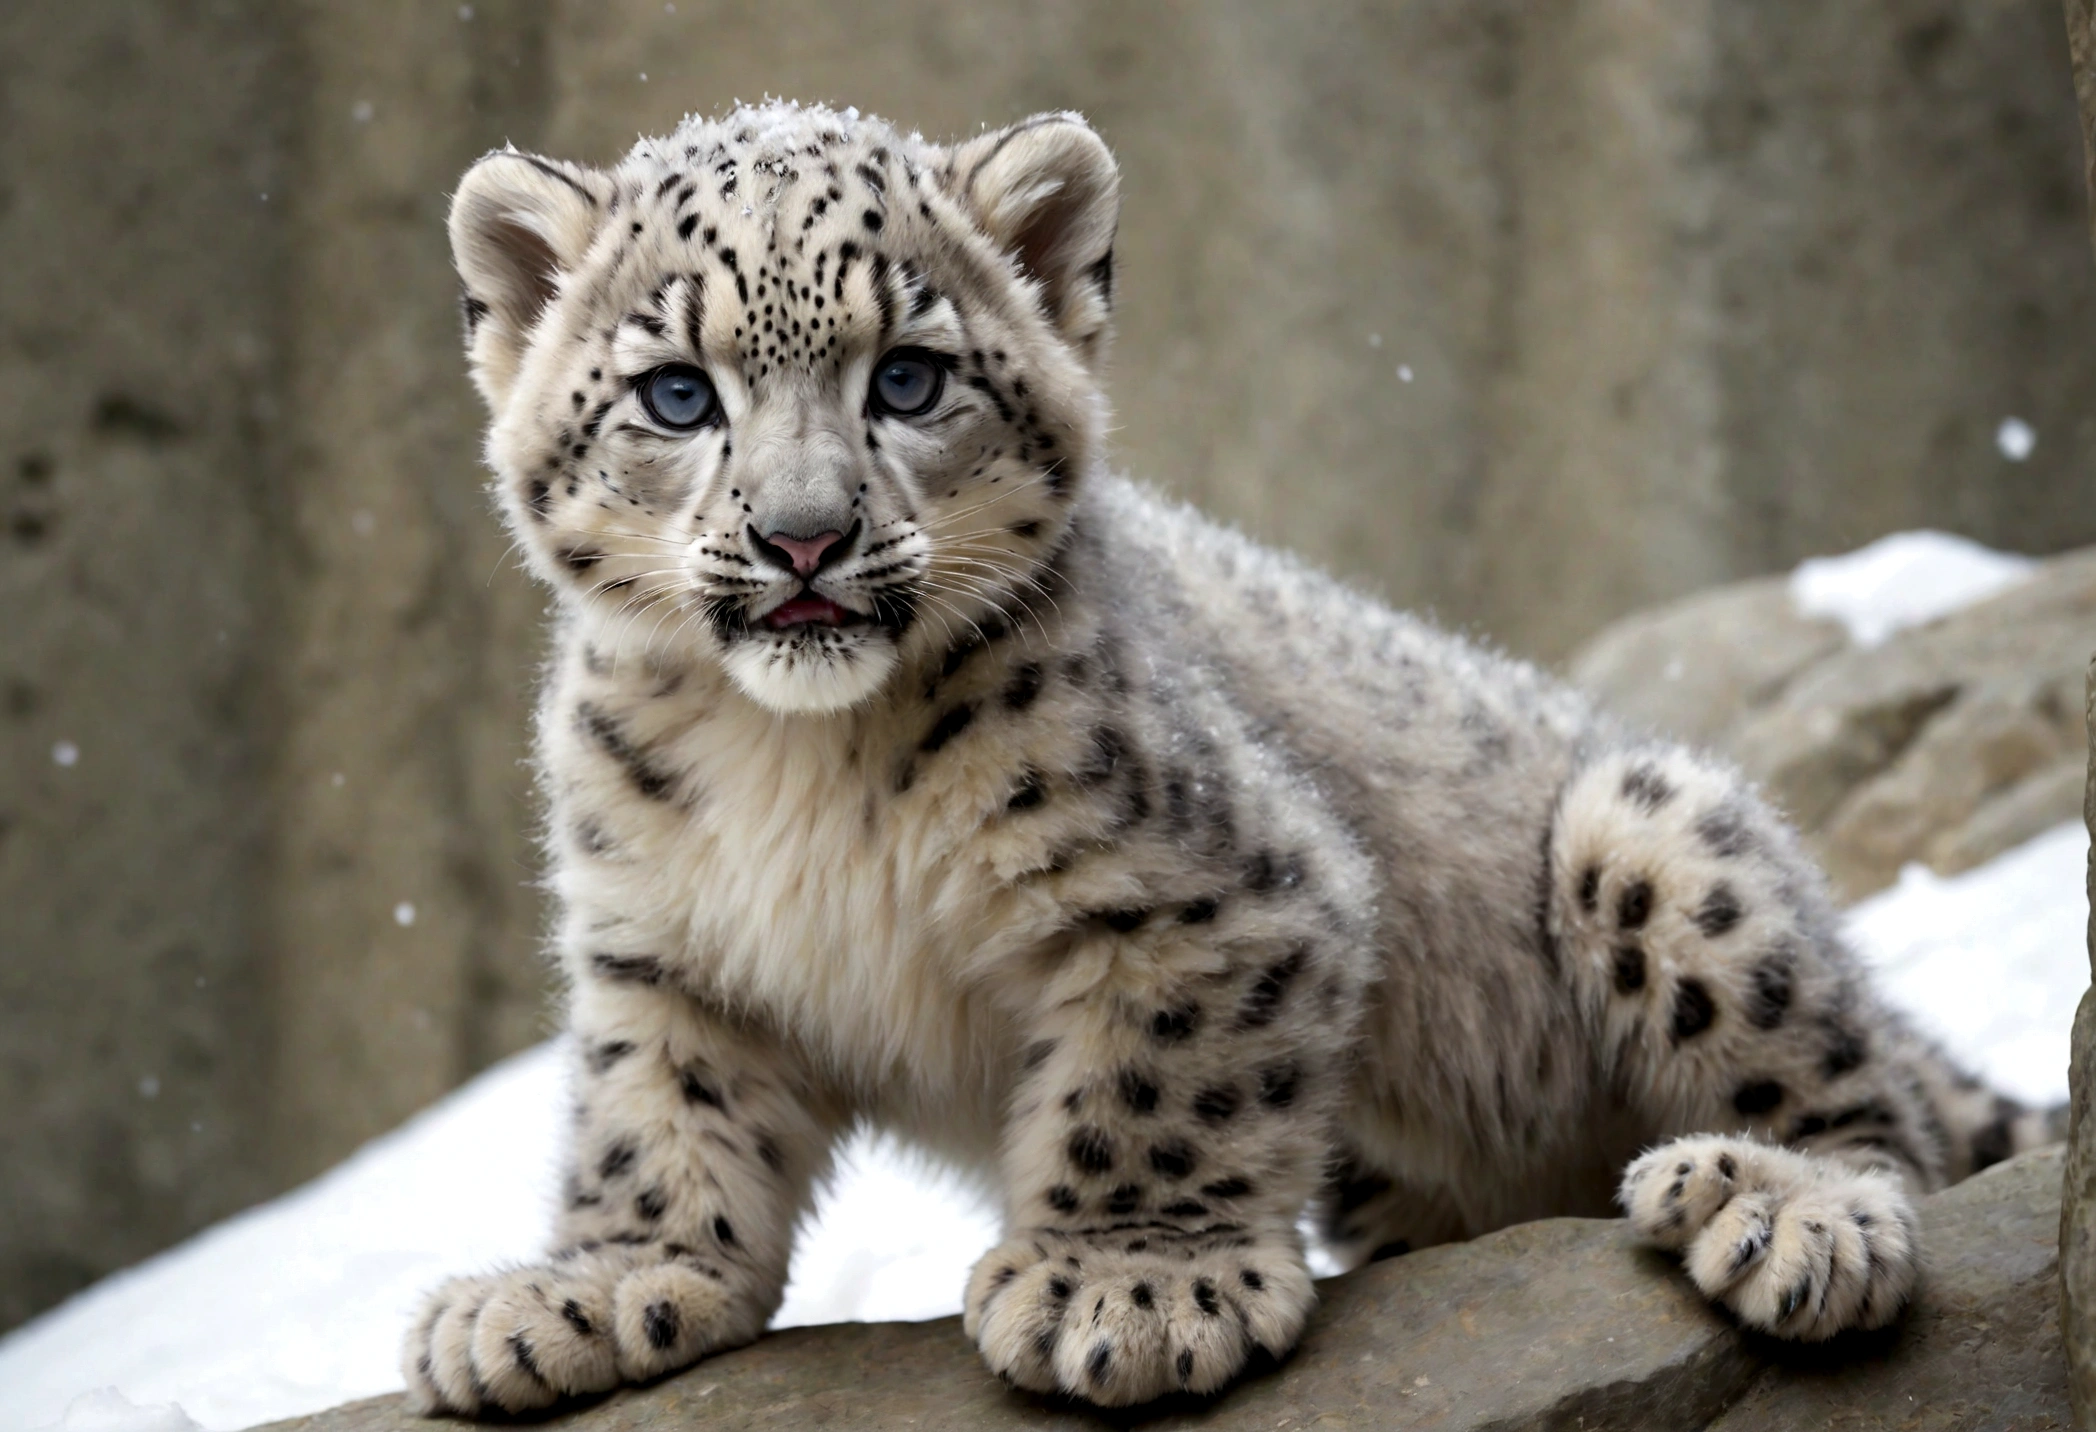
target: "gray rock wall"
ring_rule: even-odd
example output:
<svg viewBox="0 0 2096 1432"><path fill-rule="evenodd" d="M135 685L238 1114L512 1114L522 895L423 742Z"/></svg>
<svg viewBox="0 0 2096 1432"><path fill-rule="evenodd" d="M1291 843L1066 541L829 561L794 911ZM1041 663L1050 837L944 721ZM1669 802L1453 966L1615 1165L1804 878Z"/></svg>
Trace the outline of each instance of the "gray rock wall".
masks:
<svg viewBox="0 0 2096 1432"><path fill-rule="evenodd" d="M2080 1002L2073 1025L2069 1071L2070 1109L2060 1231L2062 1339L2068 1367L2067 1388L2077 1427L2096 1427L2096 983ZM2064 9L2084 145L2085 185L2090 205L2092 244L2096 244L2096 1L2065 0ZM2096 659L2092 659L2087 672L2084 711L2089 740L2083 815L2093 835L2087 890L2092 905L2088 936L2092 973L2096 977Z"/></svg>
<svg viewBox="0 0 2096 1432"><path fill-rule="evenodd" d="M775 92L861 104L938 133L1068 104L1090 112L1127 164L1119 444L1125 465L1404 601L1549 657L1629 608L1919 522L2035 550L2096 541L2096 509L2077 485L2096 451L2074 401L2096 378L2067 61L2055 10L2037 0L1901 0L1881 6L1586 0L1151 6L687 1L668 3L86 0L0 12L0 588L0 720L0 1301L0 1327L182 1232L321 1166L544 1027L521 750L538 601L508 569L478 491L474 403L460 373L440 225L446 188L474 154L505 139L603 159L687 110ZM2013 411L2040 434L2028 463L2006 464L1990 434Z"/></svg>

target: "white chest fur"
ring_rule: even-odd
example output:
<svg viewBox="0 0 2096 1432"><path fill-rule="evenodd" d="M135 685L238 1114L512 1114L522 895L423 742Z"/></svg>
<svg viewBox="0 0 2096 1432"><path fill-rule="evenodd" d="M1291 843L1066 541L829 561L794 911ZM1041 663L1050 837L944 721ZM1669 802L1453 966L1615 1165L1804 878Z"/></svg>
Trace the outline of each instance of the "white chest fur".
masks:
<svg viewBox="0 0 2096 1432"><path fill-rule="evenodd" d="M589 674L578 661L555 679L542 713L541 749L554 802L558 888L567 907L570 956L590 957L597 950L658 958L684 982L792 1033L834 1078L868 1103L913 1106L994 1095L1011 1060L1011 1038L980 974L985 951L1010 947L1026 901L997 878L973 837L1001 794L972 792L965 767L937 783L898 793L894 751L908 747L875 716L793 717L764 713L717 680L625 681Z"/></svg>

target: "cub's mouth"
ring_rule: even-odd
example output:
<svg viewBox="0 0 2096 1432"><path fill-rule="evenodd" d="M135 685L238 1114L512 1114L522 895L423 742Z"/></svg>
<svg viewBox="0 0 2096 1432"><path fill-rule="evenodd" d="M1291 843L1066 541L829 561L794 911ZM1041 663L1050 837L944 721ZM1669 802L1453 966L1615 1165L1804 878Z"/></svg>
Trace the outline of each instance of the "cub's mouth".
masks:
<svg viewBox="0 0 2096 1432"><path fill-rule="evenodd" d="M804 590L801 594L789 599L760 618L757 624L766 630L780 632L819 627L835 628L866 623L869 619L842 606L829 598Z"/></svg>

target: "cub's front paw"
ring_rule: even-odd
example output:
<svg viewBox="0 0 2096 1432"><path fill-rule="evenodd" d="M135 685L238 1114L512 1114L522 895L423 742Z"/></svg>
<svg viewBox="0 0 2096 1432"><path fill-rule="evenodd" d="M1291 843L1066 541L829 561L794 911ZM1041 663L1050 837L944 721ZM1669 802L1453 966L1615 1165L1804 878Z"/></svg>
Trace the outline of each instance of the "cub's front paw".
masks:
<svg viewBox="0 0 2096 1432"><path fill-rule="evenodd" d="M1729 1309L1747 1326L1785 1338L1814 1342L1845 1330L1882 1327L1898 1314L1912 1291L1918 1269L1917 1225L1911 1202L1893 1179L1740 1137L1704 1136L1674 1141L1631 1163L1618 1195L1635 1229L1660 1247L1681 1252L1686 1271L1700 1291Z"/></svg>
<svg viewBox="0 0 2096 1432"><path fill-rule="evenodd" d="M1316 1297L1300 1250L1294 1243L1160 1231L1087 1236L1042 1230L1011 1239L986 1255L975 1267L967 1290L964 1325L994 1373L1032 1392L1063 1392L1106 1407L1139 1404L1173 1391L1212 1393L1238 1377L1256 1351L1277 1357L1293 1347Z"/></svg>
<svg viewBox="0 0 2096 1432"><path fill-rule="evenodd" d="M449 1281L432 1294L410 1330L402 1354L410 1401L423 1415L526 1411L545 1407L563 1397L598 1392L682 1367L717 1349L748 1341L761 1329L763 1317L730 1295L720 1270L688 1260L655 1261L586 1254L548 1264Z"/></svg>

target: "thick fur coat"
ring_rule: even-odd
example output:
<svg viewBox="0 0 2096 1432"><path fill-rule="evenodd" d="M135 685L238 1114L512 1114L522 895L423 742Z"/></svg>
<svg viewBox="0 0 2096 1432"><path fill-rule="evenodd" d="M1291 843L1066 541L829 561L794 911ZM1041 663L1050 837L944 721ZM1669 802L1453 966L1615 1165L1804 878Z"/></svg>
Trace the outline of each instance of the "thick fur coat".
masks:
<svg viewBox="0 0 2096 1432"><path fill-rule="evenodd" d="M405 1347L411 1392L430 1411L520 1410L660 1373L757 1336L781 1297L793 1230L841 1132L865 1120L994 1173L1008 1229L967 1287L965 1326L994 1370L1017 1385L1116 1405L1223 1387L1255 1357L1289 1350L1315 1297L1298 1228L1306 1209L1340 1258L1357 1263L1546 1214L1627 1212L1711 1296L1774 1335L1812 1339L1894 1318L1918 1265L1911 1199L2038 1139L2041 1122L1964 1077L1874 1000L1789 829L1723 764L1618 730L1548 678L1401 615L1102 470L1118 173L1101 140L1074 115L1048 115L947 148L856 115L779 104L686 123L604 171L503 151L465 175L451 217L474 375L493 412L487 450L503 514L558 610L536 734L576 1061L565 1201L544 1263L454 1282L433 1295Z"/></svg>

